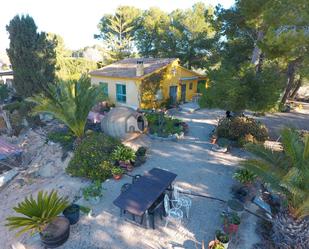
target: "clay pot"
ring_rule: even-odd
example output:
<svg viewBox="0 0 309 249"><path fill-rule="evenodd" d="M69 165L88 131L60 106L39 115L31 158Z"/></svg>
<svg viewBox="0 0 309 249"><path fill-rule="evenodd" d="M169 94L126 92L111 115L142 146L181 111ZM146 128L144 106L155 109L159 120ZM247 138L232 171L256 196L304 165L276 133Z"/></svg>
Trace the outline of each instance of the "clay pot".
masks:
<svg viewBox="0 0 309 249"><path fill-rule="evenodd" d="M211 137L211 144L216 144L217 138L213 137L212 139Z"/></svg>
<svg viewBox="0 0 309 249"><path fill-rule="evenodd" d="M116 180L120 180L122 177L122 175L113 175L113 178Z"/></svg>

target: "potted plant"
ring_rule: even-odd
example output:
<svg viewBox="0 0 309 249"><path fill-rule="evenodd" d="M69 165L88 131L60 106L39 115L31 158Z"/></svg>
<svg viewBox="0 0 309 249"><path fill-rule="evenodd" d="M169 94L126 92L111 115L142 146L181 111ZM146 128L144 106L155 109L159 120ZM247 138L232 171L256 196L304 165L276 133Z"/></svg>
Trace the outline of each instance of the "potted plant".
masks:
<svg viewBox="0 0 309 249"><path fill-rule="evenodd" d="M76 224L79 220L80 214L80 206L76 204L72 203L72 204L65 208L64 212L63 210L63 215L70 221L70 225Z"/></svg>
<svg viewBox="0 0 309 249"><path fill-rule="evenodd" d="M257 176L253 173L247 169L243 168L245 169L239 169L234 173L233 178L235 179L242 184L248 187L250 187L254 181L255 181Z"/></svg>
<svg viewBox="0 0 309 249"><path fill-rule="evenodd" d="M47 248L54 248L60 246L68 239L70 232L70 224L67 218L58 216L68 205L68 201L66 197L59 197L57 191L53 190L50 193L42 191L39 192L36 200L31 196L26 198L15 207L13 209L18 213L24 216L14 216L8 217L6 225L12 230L21 228L17 235L27 232L33 234L37 232L40 234L41 241Z"/></svg>
<svg viewBox="0 0 309 249"><path fill-rule="evenodd" d="M224 245L219 241L218 240L214 240L210 242L209 241L208 248L211 249L225 249Z"/></svg>
<svg viewBox="0 0 309 249"><path fill-rule="evenodd" d="M244 209L244 205L239 201L235 199L234 199L227 201L228 211L230 213L235 212L240 216Z"/></svg>
<svg viewBox="0 0 309 249"><path fill-rule="evenodd" d="M96 181L89 186L83 189L82 191L84 199L94 205L99 203L100 200L103 195L103 191L102 186L100 181Z"/></svg>
<svg viewBox="0 0 309 249"><path fill-rule="evenodd" d="M136 167L140 166L144 163L146 162L146 156L147 148L142 146L140 147L139 147L135 153L136 157L136 159L134 161L134 167Z"/></svg>
<svg viewBox="0 0 309 249"><path fill-rule="evenodd" d="M134 150L129 147L121 145L122 146L117 146L115 150L113 151L112 155L112 159L116 161L118 161L120 166L127 169L128 171L132 171L133 169L133 165L132 167L131 161L134 161L136 157Z"/></svg>
<svg viewBox="0 0 309 249"><path fill-rule="evenodd" d="M237 213L233 212L234 213L230 213L228 217L228 232L231 233L236 233L238 231L238 227L239 227L241 221L240 218Z"/></svg>
<svg viewBox="0 0 309 249"><path fill-rule="evenodd" d="M118 167L113 167L111 170L112 174L114 179L117 180L121 179L122 175L124 172L124 170L122 168Z"/></svg>
<svg viewBox="0 0 309 249"><path fill-rule="evenodd" d="M223 231L220 230L216 230L215 234L216 240L217 240L222 244L225 249L228 248L229 241L230 239L228 234Z"/></svg>

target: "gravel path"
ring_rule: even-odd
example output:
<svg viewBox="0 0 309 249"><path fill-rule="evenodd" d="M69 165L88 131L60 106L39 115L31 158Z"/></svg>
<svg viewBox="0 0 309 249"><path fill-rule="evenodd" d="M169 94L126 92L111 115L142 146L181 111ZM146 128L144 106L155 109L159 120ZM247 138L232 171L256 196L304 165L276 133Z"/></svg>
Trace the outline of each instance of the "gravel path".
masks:
<svg viewBox="0 0 309 249"><path fill-rule="evenodd" d="M119 195L121 185L132 180L127 175L119 181L109 180L104 183L105 194L101 202L93 207L94 216L90 217L83 216L78 224L71 227L70 239L59 249L103 249L107 248L128 249L176 249L183 248L190 249L201 248L200 244L203 239L206 243L213 239L215 230L220 228L220 212L226 208L221 202L198 197L192 198L193 203L190 218L184 220L180 226L170 223L167 228L164 228L165 221L156 218L156 230L142 228L132 224L119 215L119 209L112 204L113 200ZM214 128L218 116L222 115L223 111L216 111L200 110L193 114L180 113L176 114L189 123L190 132L183 140L176 142L163 142L152 140L145 136L131 143L132 146L144 145L149 147L148 161L144 165L134 170L134 174L141 174L154 167L166 169L177 174L176 183L185 189L196 193L213 196L227 201L231 196L230 188L233 183L232 175L240 159L241 151L231 154L224 154L211 151L211 145L209 141L209 134ZM252 243L257 240L253 227L248 230L245 226L241 230L245 233L251 233L252 236L240 236L241 238L250 237L250 241L241 241L241 249L250 249ZM26 244L28 249L37 249L41 248L38 237L27 239L23 237L22 242ZM9 249L8 243L18 239L10 237L1 249ZM247 224L250 223L250 227L256 222L253 218L247 217ZM63 189L71 187L67 182L63 182Z"/></svg>

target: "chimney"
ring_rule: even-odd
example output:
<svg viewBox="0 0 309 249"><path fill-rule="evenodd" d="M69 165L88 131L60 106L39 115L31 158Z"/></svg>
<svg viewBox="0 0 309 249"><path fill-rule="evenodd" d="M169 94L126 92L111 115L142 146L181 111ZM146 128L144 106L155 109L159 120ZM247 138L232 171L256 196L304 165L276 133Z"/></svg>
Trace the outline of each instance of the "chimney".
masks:
<svg viewBox="0 0 309 249"><path fill-rule="evenodd" d="M136 76L139 77L144 75L144 67L143 60L137 60L136 71Z"/></svg>

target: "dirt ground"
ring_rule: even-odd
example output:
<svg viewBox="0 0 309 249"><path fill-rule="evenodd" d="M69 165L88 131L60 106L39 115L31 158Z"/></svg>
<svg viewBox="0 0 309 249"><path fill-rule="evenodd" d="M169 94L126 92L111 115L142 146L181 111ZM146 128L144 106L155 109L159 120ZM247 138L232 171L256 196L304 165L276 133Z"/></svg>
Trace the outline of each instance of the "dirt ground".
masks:
<svg viewBox="0 0 309 249"><path fill-rule="evenodd" d="M192 206L189 219L185 219L179 227L172 222L164 229L165 220L156 219L156 230L142 228L131 223L124 218L119 216L119 209L113 205L113 200L119 195L122 184L131 182L131 177L125 176L120 181L108 180L103 183L104 195L99 204L91 206L93 213L91 217L82 216L78 224L72 226L69 240L59 249L104 249L108 248L125 249L129 248L136 249L178 249L182 248L189 249L201 248L201 241L207 242L213 239L215 230L221 227L220 212L226 209L225 205L218 201L197 197L192 197ZM189 133L184 139L177 142L162 142L150 139L145 135L129 143L136 148L140 145L149 147L147 163L134 170L133 174L142 174L146 171L156 167L169 170L177 174L176 183L188 191L227 200L231 198L230 187L235 183L232 178L232 174L237 167L239 160L246 156L245 151L233 149L231 153L221 153L212 151L209 141L209 134L213 130L219 116L224 115L224 111L203 109L192 114L184 113L174 113L189 123ZM24 143L25 150L32 155L31 165L10 183L0 194L1 198L0 207L1 218L0 223L0 249L10 249L11 244L18 241L23 243L27 249L41 249L38 236L29 238L26 234L16 239L13 232L9 232L4 225L6 217L14 213L11 208L29 194L35 194L42 189L56 189L62 194L67 195L72 199L80 194L80 189L87 185L90 181L69 177L64 171L69 159L61 161L62 152L59 146L55 144L46 144L44 136L31 132L22 139L18 139L14 142L18 144ZM229 249L250 249L254 243L258 242L258 238L255 232L256 217L245 213L237 238L233 238L234 242L230 245ZM82 198L79 203L89 206Z"/></svg>

